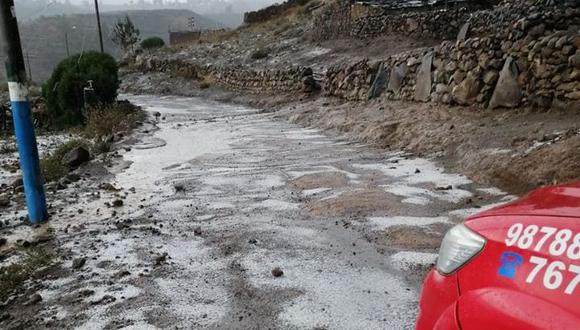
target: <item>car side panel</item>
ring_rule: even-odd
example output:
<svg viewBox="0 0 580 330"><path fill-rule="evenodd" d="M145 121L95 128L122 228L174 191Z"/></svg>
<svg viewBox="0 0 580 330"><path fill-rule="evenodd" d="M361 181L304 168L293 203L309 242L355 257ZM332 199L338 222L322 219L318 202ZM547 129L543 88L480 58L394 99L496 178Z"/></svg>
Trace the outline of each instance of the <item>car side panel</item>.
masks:
<svg viewBox="0 0 580 330"><path fill-rule="evenodd" d="M447 310L449 307L453 312L456 301L459 297L457 278L457 274L453 274L449 276L443 276L434 269L426 276L421 295L420 306L420 310L416 325L417 330L433 330L438 321L441 324L449 324L450 320ZM455 313L453 313L453 323L455 323ZM445 328L448 329L455 329L453 328Z"/></svg>
<svg viewBox="0 0 580 330"><path fill-rule="evenodd" d="M496 288L487 288L471 291L461 296L458 303L458 317L462 330L501 330L505 329L532 330L577 330L580 326L580 318L573 314L551 303L524 293L508 289Z"/></svg>
<svg viewBox="0 0 580 330"><path fill-rule="evenodd" d="M576 258L571 258L569 253L565 252L560 255L554 255L549 248L560 230L569 230L572 234L572 238L565 244L572 245L576 235L580 235L580 220L576 218L533 216L497 216L499 217L479 218L466 221L465 225L487 239L486 245L481 253L458 271L459 288L463 294L483 289L493 288L523 293L519 297L530 296L521 302L512 300L512 304L520 306L533 300L529 299L536 298L554 306L550 312L565 311L580 316L580 285L574 285L575 281L580 280L580 274L576 274L580 267L580 261ZM557 231L547 238L542 245L540 241L547 235L541 232L531 236L531 245L527 248L522 248L519 240L514 244L508 243L508 231L513 225L521 225L524 230L531 226L535 226L541 230L546 227ZM533 306L529 306L534 318L548 319L556 315L542 315L548 313L542 310L536 310ZM538 261L545 263L542 267ZM580 324L575 328L580 329Z"/></svg>

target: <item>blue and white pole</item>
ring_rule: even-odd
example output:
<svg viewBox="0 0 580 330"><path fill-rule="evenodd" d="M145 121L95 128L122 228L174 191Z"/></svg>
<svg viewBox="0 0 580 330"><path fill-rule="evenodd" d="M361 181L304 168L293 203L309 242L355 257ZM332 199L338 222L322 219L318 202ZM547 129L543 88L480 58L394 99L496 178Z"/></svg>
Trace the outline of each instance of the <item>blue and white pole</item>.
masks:
<svg viewBox="0 0 580 330"><path fill-rule="evenodd" d="M4 50L6 57L6 70L15 132L20 158L20 163L30 223L36 224L47 220L48 216L43 181L40 168L38 151L36 141L29 98L25 64L21 46L14 4L14 0L0 0L0 26L2 34Z"/></svg>

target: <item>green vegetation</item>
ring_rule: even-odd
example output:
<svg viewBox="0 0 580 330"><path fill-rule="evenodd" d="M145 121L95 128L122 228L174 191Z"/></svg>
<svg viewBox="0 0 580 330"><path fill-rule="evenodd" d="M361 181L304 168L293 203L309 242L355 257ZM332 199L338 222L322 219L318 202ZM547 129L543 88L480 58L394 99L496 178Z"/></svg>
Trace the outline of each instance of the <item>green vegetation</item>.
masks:
<svg viewBox="0 0 580 330"><path fill-rule="evenodd" d="M146 50L161 48L161 47L165 46L165 44L164 40L158 37L151 37L144 39L141 43L141 48L145 49Z"/></svg>
<svg viewBox="0 0 580 330"><path fill-rule="evenodd" d="M92 84L94 91L93 97L94 101L104 104L110 104L116 100L119 83L117 62L109 55L92 51L71 56L62 61L56 68L51 77L43 86L43 95L46 100L48 113L52 125L56 128L64 128L83 124L84 118L82 109L84 105L84 88Z"/></svg>
<svg viewBox="0 0 580 330"><path fill-rule="evenodd" d="M87 116L87 120L83 135L89 138L100 138L110 136L117 132L128 130L131 128L134 122L134 118L137 114L136 107L128 102L117 102L117 103L106 105L98 105L89 109Z"/></svg>
<svg viewBox="0 0 580 330"><path fill-rule="evenodd" d="M251 54L251 58L255 60L266 58L269 55L270 51L268 48L261 48L256 50Z"/></svg>
<svg viewBox="0 0 580 330"><path fill-rule="evenodd" d="M87 141L79 139L75 139L67 142L61 145L52 153L44 156L40 161L40 165L43 176L46 182L56 181L68 174L69 170L66 166L62 164L62 160L65 155L73 149L80 146L90 151L90 143Z"/></svg>
<svg viewBox="0 0 580 330"><path fill-rule="evenodd" d="M119 19L113 27L112 36L112 41L118 46L125 52L128 51L133 50L134 46L139 42L140 38L140 31L135 26L128 16L123 19Z"/></svg>
<svg viewBox="0 0 580 330"><path fill-rule="evenodd" d="M34 272L51 264L53 258L51 254L47 253L44 249L36 248L28 251L22 261L5 267L0 268L0 302L4 301L12 294L21 288L24 283L34 275Z"/></svg>

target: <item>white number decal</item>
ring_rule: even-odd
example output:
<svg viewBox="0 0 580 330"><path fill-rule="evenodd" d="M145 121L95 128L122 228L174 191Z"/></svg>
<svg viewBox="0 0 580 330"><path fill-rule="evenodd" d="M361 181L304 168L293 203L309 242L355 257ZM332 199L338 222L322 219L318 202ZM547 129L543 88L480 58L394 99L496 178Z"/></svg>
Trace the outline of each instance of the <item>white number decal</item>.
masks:
<svg viewBox="0 0 580 330"><path fill-rule="evenodd" d="M507 238L505 242L508 247L514 245L518 240L523 229L523 224L519 223L516 223L509 228L507 234Z"/></svg>
<svg viewBox="0 0 580 330"><path fill-rule="evenodd" d="M539 229L537 225L531 225L527 227L524 229L523 234L518 242L518 247L522 249L527 249L532 245L534 240L534 236L538 231Z"/></svg>
<svg viewBox="0 0 580 330"><path fill-rule="evenodd" d="M566 269L566 265L560 261L556 261L551 263L546 270L543 281L544 286L550 290L554 290L560 287L561 283L562 285L563 277L561 271Z"/></svg>
<svg viewBox="0 0 580 330"><path fill-rule="evenodd" d="M562 229L556 234L555 239L551 244L549 248L549 252L551 255L558 256L562 255L566 250L567 248L567 243L570 239L572 237L572 233L570 230L566 229Z"/></svg>
<svg viewBox="0 0 580 330"><path fill-rule="evenodd" d="M566 288L564 292L567 294L571 295L580 281L580 266L574 265L570 265L569 270L571 273L575 273L576 275L575 277L569 284Z"/></svg>
<svg viewBox="0 0 580 330"><path fill-rule="evenodd" d="M540 231L540 233L541 231L544 235L535 246L534 251L540 251L543 246L548 239L557 231L557 229L552 227L542 227Z"/></svg>
<svg viewBox="0 0 580 330"><path fill-rule="evenodd" d="M532 283L535 278L537 275L547 263L547 259L534 256L533 255L530 259L530 263L532 263L536 265L532 271L528 276L526 280L527 283Z"/></svg>
<svg viewBox="0 0 580 330"><path fill-rule="evenodd" d="M576 260L580 259L580 233L578 233L574 238L573 242L568 249L567 254L568 258L573 259L571 260Z"/></svg>

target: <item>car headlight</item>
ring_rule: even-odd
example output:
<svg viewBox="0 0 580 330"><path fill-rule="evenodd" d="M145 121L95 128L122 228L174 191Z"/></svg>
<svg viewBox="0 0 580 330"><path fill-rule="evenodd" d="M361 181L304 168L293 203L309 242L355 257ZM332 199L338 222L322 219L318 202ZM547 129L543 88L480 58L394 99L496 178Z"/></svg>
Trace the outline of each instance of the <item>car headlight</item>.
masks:
<svg viewBox="0 0 580 330"><path fill-rule="evenodd" d="M459 224L449 230L446 234L441 244L437 266L438 271L443 274L451 274L463 265L482 250L486 242L485 238L484 238L472 231L462 224Z"/></svg>

